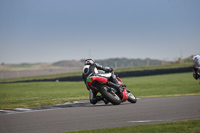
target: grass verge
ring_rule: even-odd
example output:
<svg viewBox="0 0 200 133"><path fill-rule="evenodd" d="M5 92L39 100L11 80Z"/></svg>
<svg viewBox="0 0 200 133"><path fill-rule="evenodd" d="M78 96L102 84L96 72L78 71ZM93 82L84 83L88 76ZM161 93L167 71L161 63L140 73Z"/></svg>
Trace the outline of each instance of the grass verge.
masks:
<svg viewBox="0 0 200 133"><path fill-rule="evenodd" d="M160 132L169 133L199 133L200 131L200 120L187 120L183 121L174 122L166 123L157 124L143 125L136 126L124 127L115 128L105 129L101 129L89 130L79 131L67 132L70 133L162 133Z"/></svg>

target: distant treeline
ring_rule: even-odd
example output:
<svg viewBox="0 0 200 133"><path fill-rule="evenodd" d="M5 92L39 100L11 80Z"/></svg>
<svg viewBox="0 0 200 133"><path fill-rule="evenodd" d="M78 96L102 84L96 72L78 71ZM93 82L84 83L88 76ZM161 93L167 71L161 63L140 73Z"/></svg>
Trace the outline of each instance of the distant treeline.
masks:
<svg viewBox="0 0 200 133"><path fill-rule="evenodd" d="M144 59L135 59L119 58L110 58L112 59L99 60L95 60L95 62L101 65L115 68L128 67L147 66L162 65L163 62L160 60L148 59L150 58ZM79 61L72 60L70 61L65 60L67 61L61 61L53 63L53 66L71 67L83 66L84 64L84 59L83 59Z"/></svg>
<svg viewBox="0 0 200 133"><path fill-rule="evenodd" d="M115 68L122 67L132 67L143 66L147 66L162 65L162 61L160 60L148 59L150 58L144 59L135 59L119 58L112 58L114 59L98 60L96 62L104 66L107 66Z"/></svg>

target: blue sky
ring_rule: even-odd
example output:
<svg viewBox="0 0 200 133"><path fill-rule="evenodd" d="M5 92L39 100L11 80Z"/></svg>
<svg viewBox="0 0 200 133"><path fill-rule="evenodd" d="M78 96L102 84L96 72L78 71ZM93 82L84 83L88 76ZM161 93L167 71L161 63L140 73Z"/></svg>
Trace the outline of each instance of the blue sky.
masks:
<svg viewBox="0 0 200 133"><path fill-rule="evenodd" d="M88 58L99 59L116 58L139 58L143 59L148 58L166 60L175 60L180 57L184 58L196 54L200 54L200 0L0 0L0 63L22 63L53 62L63 60L78 60Z"/></svg>

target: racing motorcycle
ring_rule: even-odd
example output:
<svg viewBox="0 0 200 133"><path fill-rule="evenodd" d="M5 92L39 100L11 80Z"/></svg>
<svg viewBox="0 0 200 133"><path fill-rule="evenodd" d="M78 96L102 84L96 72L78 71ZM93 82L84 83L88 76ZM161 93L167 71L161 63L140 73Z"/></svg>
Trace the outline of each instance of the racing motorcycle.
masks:
<svg viewBox="0 0 200 133"><path fill-rule="evenodd" d="M104 77L95 76L91 76L87 78L86 83L89 88L90 89L95 92L100 92L103 98L104 98L109 102L110 102L114 105L118 105L122 103L123 102L127 101L127 100L132 103L136 103L137 101L136 97L129 91L127 90L125 84L124 86L122 80L118 77L117 77L119 86L120 85L122 85L121 90L119 90L115 89L116 84L112 83L113 82L108 81L108 79ZM118 92L120 91L121 93ZM113 71L112 73L114 73Z"/></svg>

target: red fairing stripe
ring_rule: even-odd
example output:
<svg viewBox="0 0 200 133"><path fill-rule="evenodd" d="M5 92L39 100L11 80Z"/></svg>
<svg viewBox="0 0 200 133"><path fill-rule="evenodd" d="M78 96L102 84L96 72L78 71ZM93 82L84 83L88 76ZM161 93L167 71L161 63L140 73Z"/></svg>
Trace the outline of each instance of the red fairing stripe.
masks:
<svg viewBox="0 0 200 133"><path fill-rule="evenodd" d="M103 83L105 83L109 80L107 78L101 77L91 77L92 82L95 80L99 81Z"/></svg>
<svg viewBox="0 0 200 133"><path fill-rule="evenodd" d="M102 82L102 83L106 83L108 81L107 78L101 77L91 77L91 82L87 82L88 85L90 89L94 92L98 92L98 90L97 90L91 86L92 82L96 80Z"/></svg>

